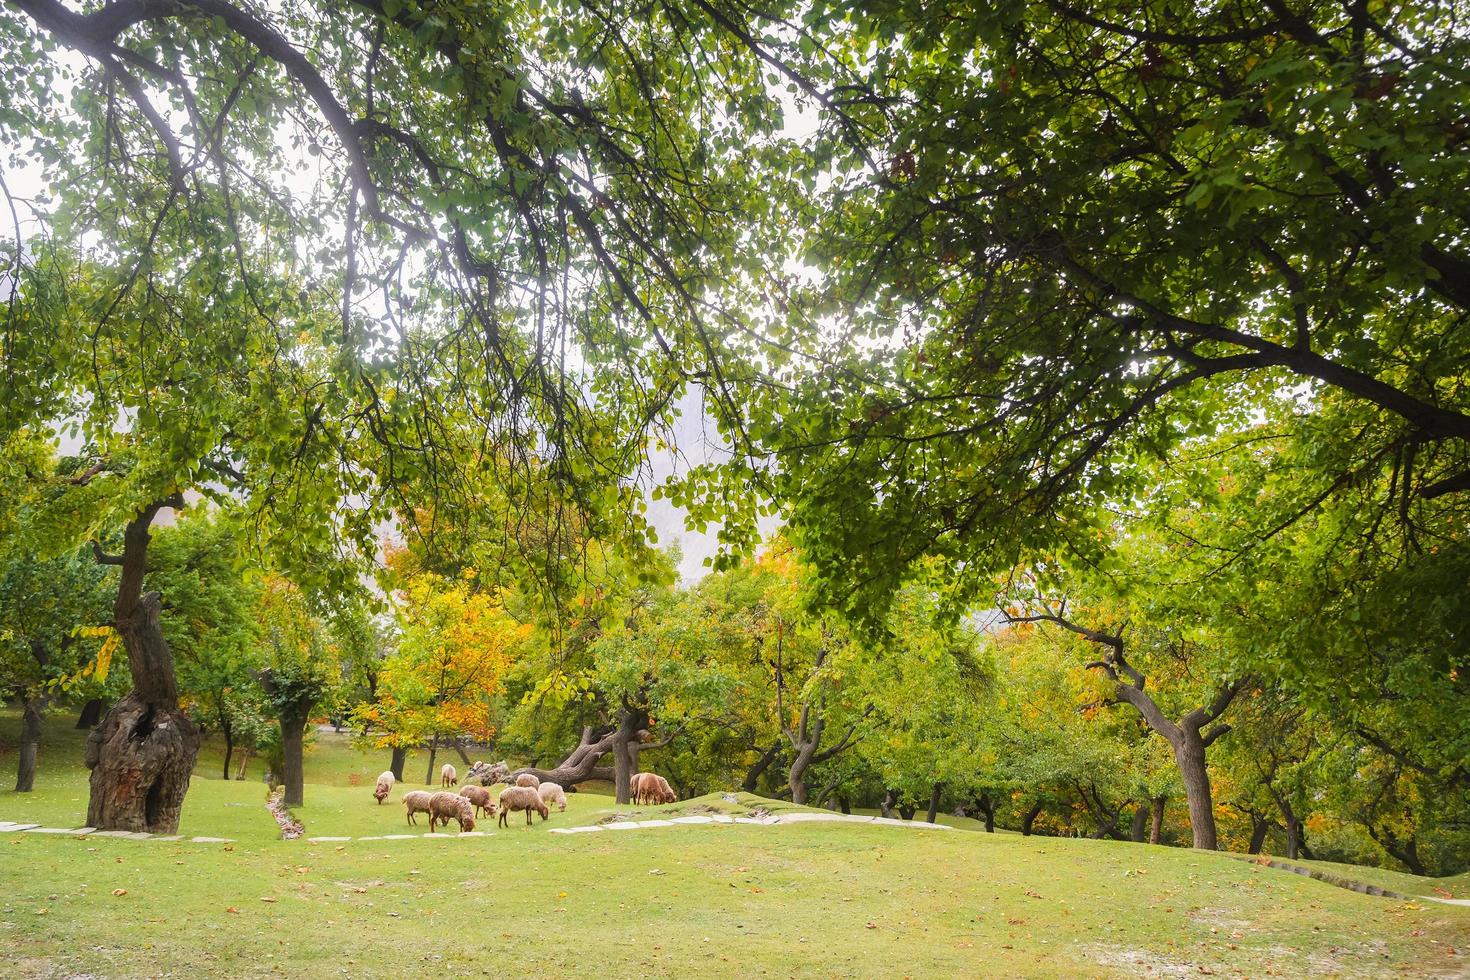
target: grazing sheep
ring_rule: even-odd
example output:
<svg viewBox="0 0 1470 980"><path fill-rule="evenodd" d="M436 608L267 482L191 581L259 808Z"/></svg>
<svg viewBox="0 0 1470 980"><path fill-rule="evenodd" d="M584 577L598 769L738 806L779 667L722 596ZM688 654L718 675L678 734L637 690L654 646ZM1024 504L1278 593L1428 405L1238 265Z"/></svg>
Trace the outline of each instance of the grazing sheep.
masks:
<svg viewBox="0 0 1470 980"><path fill-rule="evenodd" d="M493 816L496 812L496 805L492 799L489 790L481 786L467 785L460 789L460 795L470 801L476 809L476 816Z"/></svg>
<svg viewBox="0 0 1470 980"><path fill-rule="evenodd" d="M535 788L539 786L541 781L538 776L528 773L524 773L516 777L515 785L518 787L526 787Z"/></svg>
<svg viewBox="0 0 1470 980"><path fill-rule="evenodd" d="M446 763L441 767L441 783L443 787L447 787L458 784L458 777L456 769L452 764Z"/></svg>
<svg viewBox="0 0 1470 980"><path fill-rule="evenodd" d="M429 813L432 794L426 791L411 791L404 794L403 800L406 810L407 820L410 825L417 825L413 814L420 813Z"/></svg>
<svg viewBox="0 0 1470 980"><path fill-rule="evenodd" d="M541 801L549 807L554 803L558 808L558 812L564 812L566 808L566 800L563 788L558 784L551 782L543 782L536 788Z"/></svg>
<svg viewBox="0 0 1470 980"><path fill-rule="evenodd" d="M387 798L396 781L394 774L390 771L384 771L377 779L374 795L379 805Z"/></svg>
<svg viewBox="0 0 1470 980"><path fill-rule="evenodd" d="M458 824L461 832L473 831L475 824L472 811L472 804L470 800L457 794L448 792L436 792L431 796L429 805L430 819L430 833L434 832L436 824L447 825L450 820L455 820Z"/></svg>
<svg viewBox="0 0 1470 980"><path fill-rule="evenodd" d="M654 802L658 804L665 804L672 803L677 801L677 796L672 789L671 786L665 778L656 774L651 774L656 782L656 786Z"/></svg>
<svg viewBox="0 0 1470 980"><path fill-rule="evenodd" d="M658 802L657 798L659 791L658 778L654 773L635 773L630 780L630 792L632 801L636 806Z"/></svg>
<svg viewBox="0 0 1470 980"><path fill-rule="evenodd" d="M527 826L532 824L532 810L539 812L543 820L549 819L549 810L534 787L506 787L499 796L499 826L506 827L509 814L514 811L525 811Z"/></svg>

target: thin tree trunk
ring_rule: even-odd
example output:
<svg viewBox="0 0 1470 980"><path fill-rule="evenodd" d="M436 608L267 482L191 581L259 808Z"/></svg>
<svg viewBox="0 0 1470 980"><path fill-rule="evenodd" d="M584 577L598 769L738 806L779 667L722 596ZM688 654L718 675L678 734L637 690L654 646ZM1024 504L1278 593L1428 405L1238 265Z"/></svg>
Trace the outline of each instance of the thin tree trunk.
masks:
<svg viewBox="0 0 1470 980"><path fill-rule="evenodd" d="M81 709L75 728L79 730L84 730L93 728L100 722L104 706L104 702L99 698L94 698L87 701Z"/></svg>
<svg viewBox="0 0 1470 980"><path fill-rule="evenodd" d="M893 809L898 801L898 795L896 791L892 789L885 790L885 795L880 804L880 811L882 816L889 819L893 819Z"/></svg>
<svg viewBox="0 0 1470 980"><path fill-rule="evenodd" d="M975 798L975 807L983 815L986 833L995 833L995 804L986 793Z"/></svg>
<svg viewBox="0 0 1470 980"><path fill-rule="evenodd" d="M1153 798L1151 802L1152 816L1149 843L1157 845L1161 843L1161 838L1164 820L1167 798L1163 796Z"/></svg>
<svg viewBox="0 0 1470 980"><path fill-rule="evenodd" d="M172 654L159 622L161 599L157 592L142 593L151 520L162 507L183 507L181 496L148 505L125 529L123 557L105 560L122 566L114 612L114 626L128 655L133 687L105 716L86 742L85 763L91 771L87 825L99 829L168 834L176 833L180 812L199 747L198 728L180 708Z"/></svg>
<svg viewBox="0 0 1470 980"><path fill-rule="evenodd" d="M1031 807L1024 815L1022 821L1022 832L1023 836L1029 836L1033 833L1034 823L1044 809L1044 803L1038 802Z"/></svg>
<svg viewBox="0 0 1470 980"><path fill-rule="evenodd" d="M1131 842L1143 842L1146 838L1148 828L1149 808L1146 804L1137 807L1134 813L1130 836Z"/></svg>
<svg viewBox="0 0 1470 980"><path fill-rule="evenodd" d="M46 698L26 698L23 703L23 716L16 787L15 792L32 792L36 775L38 750L41 739L43 715Z"/></svg>
<svg viewBox="0 0 1470 980"><path fill-rule="evenodd" d="M402 746L393 746L390 766L390 770L394 775L395 779L399 782L403 782L403 772L406 764L407 748Z"/></svg>
<svg viewBox="0 0 1470 980"><path fill-rule="evenodd" d="M425 782L427 786L432 786L436 784L436 775L435 768L438 745L438 736L436 732L431 739L427 770Z"/></svg>
<svg viewBox="0 0 1470 980"><path fill-rule="evenodd" d="M230 725L224 724L221 730L225 744L225 752L223 762L223 779L228 782L231 777L231 761L234 747Z"/></svg>
<svg viewBox="0 0 1470 980"><path fill-rule="evenodd" d="M926 822L932 824L936 822L937 815L941 798L943 787L943 783L935 782L932 787L930 799L926 816Z"/></svg>
<svg viewBox="0 0 1470 980"><path fill-rule="evenodd" d="M245 779L248 764L252 756L252 748L247 744L242 750L239 766L236 773L236 781Z"/></svg>
<svg viewBox="0 0 1470 980"><path fill-rule="evenodd" d="M460 740L456 739L453 745L457 753L467 767L473 764L465 749L463 744Z"/></svg>

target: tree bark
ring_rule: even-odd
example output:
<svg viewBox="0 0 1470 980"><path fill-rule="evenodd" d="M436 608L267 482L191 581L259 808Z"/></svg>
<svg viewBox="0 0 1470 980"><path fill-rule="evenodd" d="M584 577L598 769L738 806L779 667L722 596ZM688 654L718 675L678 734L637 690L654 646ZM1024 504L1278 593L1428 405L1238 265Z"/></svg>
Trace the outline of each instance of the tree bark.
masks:
<svg viewBox="0 0 1470 980"><path fill-rule="evenodd" d="M1154 844L1160 844L1165 813L1167 798L1163 796L1153 798L1151 802L1152 816L1149 843Z"/></svg>
<svg viewBox="0 0 1470 980"><path fill-rule="evenodd" d="M123 557L109 561L122 564L113 624L128 655L133 689L108 711L86 742L85 763L91 771L87 823L96 829L174 834L200 743L197 727L180 708L173 656L159 623L161 601L157 592L142 593L150 524L160 508L184 506L180 495L148 505L125 527Z"/></svg>
<svg viewBox="0 0 1470 980"><path fill-rule="evenodd" d="M975 800L975 808L983 815L986 832L995 833L995 814L996 806L987 793L977 796Z"/></svg>
<svg viewBox="0 0 1470 980"><path fill-rule="evenodd" d="M893 810L898 801L898 795L896 791L892 789L885 790L885 795L880 804L880 811L882 816L889 819L893 819Z"/></svg>
<svg viewBox="0 0 1470 980"><path fill-rule="evenodd" d="M805 775L818 746L818 742L815 739L800 743L795 756L788 771L788 783L794 804L806 805L808 792Z"/></svg>
<svg viewBox="0 0 1470 980"><path fill-rule="evenodd" d="M23 716L16 786L15 792L32 792L36 775L38 750L41 739L44 708L47 698L26 698L23 703Z"/></svg>
<svg viewBox="0 0 1470 980"><path fill-rule="evenodd" d="M936 820L943 788L943 783L935 782L932 787L930 799L926 815L926 822L933 824Z"/></svg>
<svg viewBox="0 0 1470 980"><path fill-rule="evenodd" d="M554 782L567 788L588 780L615 781L614 767L600 767L595 763L611 750L622 735L621 727L606 727L594 728L588 725L583 731L580 743L555 768L547 770L534 767L527 767L510 772L509 779L513 782L516 776L528 773L536 776L543 782Z"/></svg>
<svg viewBox="0 0 1470 980"><path fill-rule="evenodd" d="M225 750L223 762L223 779L228 782L231 777L231 761L234 747L231 728L227 723L222 725L221 730L225 744Z"/></svg>
<svg viewBox="0 0 1470 980"><path fill-rule="evenodd" d="M1261 853L1270 828L1270 822L1256 814L1252 814L1252 833L1248 847L1248 854L1257 855Z"/></svg>
<svg viewBox="0 0 1470 980"><path fill-rule="evenodd" d="M435 768L438 744L438 736L436 732L431 738L429 749L429 753L427 771L425 781L426 785L432 786L437 784Z"/></svg>
<svg viewBox="0 0 1470 980"><path fill-rule="evenodd" d="M396 746L392 748L392 754L390 764L390 770L393 774L396 781L403 782L403 772L406 764L407 748L400 746Z"/></svg>
<svg viewBox="0 0 1470 980"><path fill-rule="evenodd" d="M844 814L851 814L851 803L850 798L844 795L838 795L838 801L840 812Z"/></svg>
<svg viewBox="0 0 1470 980"><path fill-rule="evenodd" d="M1145 841L1148 829L1149 811L1148 805L1140 805L1136 808L1133 818L1130 836L1132 842L1140 843Z"/></svg>
<svg viewBox="0 0 1470 980"><path fill-rule="evenodd" d="M101 698L94 698L87 701L81 709L75 728L79 730L91 729L97 725L101 720L104 703Z"/></svg>
<svg viewBox="0 0 1470 980"><path fill-rule="evenodd" d="M1023 816L1021 829L1023 836L1029 836L1033 833L1034 823L1044 809L1044 803L1038 802L1031 807Z"/></svg>
<svg viewBox="0 0 1470 980"><path fill-rule="evenodd" d="M1210 784L1205 755L1205 747L1198 731L1183 727L1174 749L1175 757L1184 784L1195 849L1218 850L1216 825Z"/></svg>
<svg viewBox="0 0 1470 980"><path fill-rule="evenodd" d="M897 809L901 818L907 821L911 821L917 812L917 806L909 803L899 804Z"/></svg>
<svg viewBox="0 0 1470 980"><path fill-rule="evenodd" d="M284 801L287 806L300 806L304 804L304 761L303 757L304 733L309 713L309 707L282 713L279 719L283 753L283 768L282 781L285 788Z"/></svg>
<svg viewBox="0 0 1470 980"><path fill-rule="evenodd" d="M455 739L453 746L466 767L473 765L472 761L468 755L461 740Z"/></svg>
<svg viewBox="0 0 1470 980"><path fill-rule="evenodd" d="M749 793L755 793L758 785L758 780L780 755L782 743L779 737L761 756L759 760L748 770L742 782L742 791Z"/></svg>

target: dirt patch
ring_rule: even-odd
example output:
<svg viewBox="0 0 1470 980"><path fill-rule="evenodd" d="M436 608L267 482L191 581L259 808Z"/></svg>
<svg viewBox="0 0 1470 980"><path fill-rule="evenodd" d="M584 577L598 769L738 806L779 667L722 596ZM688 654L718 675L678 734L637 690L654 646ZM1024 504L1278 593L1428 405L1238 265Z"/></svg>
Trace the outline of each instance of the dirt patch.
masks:
<svg viewBox="0 0 1470 980"><path fill-rule="evenodd" d="M1214 972L1224 972L1223 968L1174 959L1149 950L1097 943L1078 947L1086 958L1101 965L1116 968L1134 976L1146 974L1151 977L1199 977L1205 965Z"/></svg>

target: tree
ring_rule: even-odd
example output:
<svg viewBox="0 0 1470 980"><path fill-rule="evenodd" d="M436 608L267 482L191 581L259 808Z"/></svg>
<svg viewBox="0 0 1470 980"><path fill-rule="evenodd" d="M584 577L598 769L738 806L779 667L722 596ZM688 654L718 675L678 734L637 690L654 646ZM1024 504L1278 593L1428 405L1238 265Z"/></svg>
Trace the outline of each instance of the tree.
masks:
<svg viewBox="0 0 1470 980"><path fill-rule="evenodd" d="M497 594L471 590L471 574L453 581L425 572L411 576L404 586L396 647L379 667L375 701L363 703L353 717L377 730L374 740L378 746L397 749L430 744L427 785L437 782L436 751L440 745L456 744L462 738L488 742L496 732L491 720L491 701L500 690L504 672L533 632L531 627L508 616Z"/></svg>
<svg viewBox="0 0 1470 980"><path fill-rule="evenodd" d="M304 804L304 732L313 710L329 696L341 679L334 650L328 643L323 625L311 609L307 599L295 585L278 575L269 575L264 583L260 606L268 662L256 675L279 725L283 771L279 774L285 789L284 802L288 807Z"/></svg>

